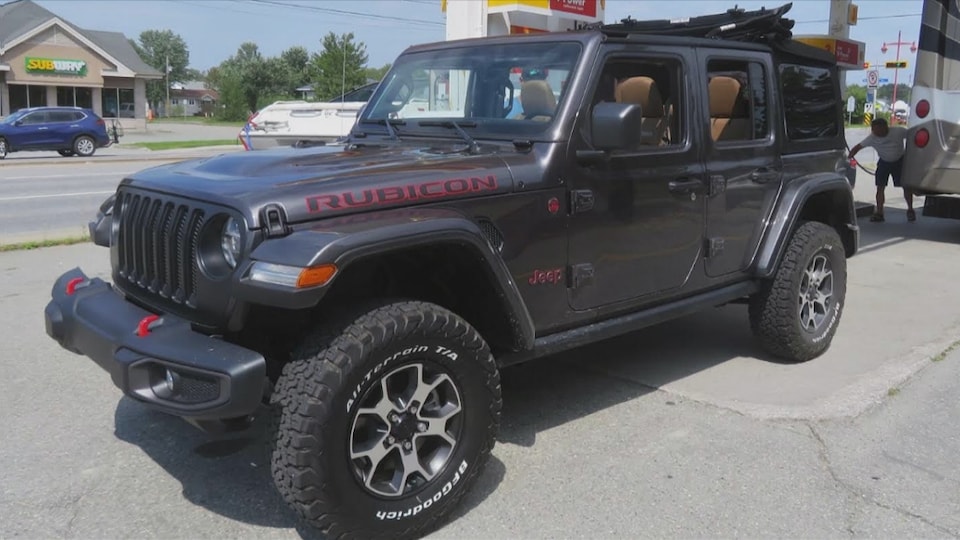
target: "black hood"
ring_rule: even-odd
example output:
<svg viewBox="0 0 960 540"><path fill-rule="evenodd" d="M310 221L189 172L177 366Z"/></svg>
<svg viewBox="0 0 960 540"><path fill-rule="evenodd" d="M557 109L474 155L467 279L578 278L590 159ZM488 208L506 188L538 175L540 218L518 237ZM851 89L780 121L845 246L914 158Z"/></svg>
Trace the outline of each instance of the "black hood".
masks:
<svg viewBox="0 0 960 540"><path fill-rule="evenodd" d="M347 150L342 147L290 148L231 153L208 158L149 168L131 175L121 184L176 195L230 207L244 213L251 228L259 228L259 212L265 205L273 203L283 207L289 223L294 223L375 209L397 207L513 191L513 178L504 160L490 146L476 154L431 148L396 145L384 147L365 147Z"/></svg>

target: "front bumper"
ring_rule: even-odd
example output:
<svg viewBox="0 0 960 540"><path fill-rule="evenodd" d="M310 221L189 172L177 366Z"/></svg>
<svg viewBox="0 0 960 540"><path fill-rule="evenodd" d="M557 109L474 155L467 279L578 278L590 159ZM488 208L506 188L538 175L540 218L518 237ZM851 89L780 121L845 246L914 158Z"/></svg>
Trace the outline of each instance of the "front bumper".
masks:
<svg viewBox="0 0 960 540"><path fill-rule="evenodd" d="M127 301L108 283L98 278L90 279L76 267L58 278L52 290L52 299L45 308L46 332L65 349L87 356L109 373L115 385L127 395L155 409L197 422L240 418L252 414L261 403L267 378L265 360L259 353L195 331L188 321L167 314L154 320L155 315Z"/></svg>

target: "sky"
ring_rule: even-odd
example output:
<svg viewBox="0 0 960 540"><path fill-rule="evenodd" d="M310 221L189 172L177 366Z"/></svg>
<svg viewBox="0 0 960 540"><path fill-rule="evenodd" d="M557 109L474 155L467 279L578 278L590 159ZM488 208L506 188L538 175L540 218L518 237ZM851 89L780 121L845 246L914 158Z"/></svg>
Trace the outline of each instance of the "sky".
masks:
<svg viewBox="0 0 960 540"><path fill-rule="evenodd" d="M437 0L36 0L38 4L78 26L89 29L121 32L134 39L145 29L169 29L181 36L189 46L191 67L203 70L213 67L233 54L244 40L256 42L264 55L273 56L292 46L299 45L314 53L319 50L322 37L329 32L342 33L351 32L366 45L369 66L378 67L391 62L406 47L415 44L443 40L445 36L445 16ZM901 41L915 42L918 38L922 0L858 0L860 22L850 28L850 38L867 43L867 60L875 63L894 59L896 46L891 46L886 54L881 52L882 43L895 43L902 31ZM677 18L721 12L736 5L746 9L781 6L789 0L606 0L605 22L615 22L629 15L635 19ZM793 34L827 34L829 0L793 0L793 7L787 16L797 21ZM901 47L900 55L910 63L908 69L899 72L901 82L911 83L915 55L908 45ZM860 84L866 76L864 71L848 73L848 84ZM881 69L880 76L893 81L893 70Z"/></svg>

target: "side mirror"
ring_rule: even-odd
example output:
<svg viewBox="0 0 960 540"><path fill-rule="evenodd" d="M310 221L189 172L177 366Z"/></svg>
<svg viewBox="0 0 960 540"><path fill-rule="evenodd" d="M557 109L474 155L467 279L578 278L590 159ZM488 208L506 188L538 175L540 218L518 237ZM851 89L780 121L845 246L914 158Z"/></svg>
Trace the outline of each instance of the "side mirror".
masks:
<svg viewBox="0 0 960 540"><path fill-rule="evenodd" d="M23 121L21 120L16 120L13 125L18 127L23 125Z"/></svg>
<svg viewBox="0 0 960 540"><path fill-rule="evenodd" d="M591 134L593 147L604 152L627 148L634 148L640 143L641 135L642 113L641 106L637 104L609 103L599 103L593 108Z"/></svg>

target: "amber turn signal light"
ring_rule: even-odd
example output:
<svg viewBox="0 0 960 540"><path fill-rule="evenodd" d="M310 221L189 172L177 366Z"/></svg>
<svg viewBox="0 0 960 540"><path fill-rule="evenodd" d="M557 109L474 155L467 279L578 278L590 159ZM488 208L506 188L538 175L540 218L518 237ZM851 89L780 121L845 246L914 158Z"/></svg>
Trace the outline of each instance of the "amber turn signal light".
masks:
<svg viewBox="0 0 960 540"><path fill-rule="evenodd" d="M327 264L313 267L304 268L300 273L296 283L297 288L302 288L323 285L330 281L337 271L336 265L331 264Z"/></svg>

